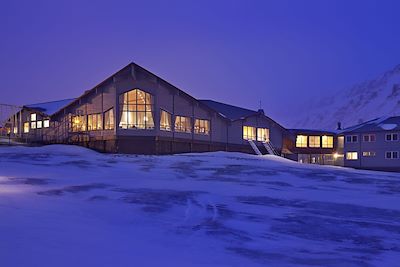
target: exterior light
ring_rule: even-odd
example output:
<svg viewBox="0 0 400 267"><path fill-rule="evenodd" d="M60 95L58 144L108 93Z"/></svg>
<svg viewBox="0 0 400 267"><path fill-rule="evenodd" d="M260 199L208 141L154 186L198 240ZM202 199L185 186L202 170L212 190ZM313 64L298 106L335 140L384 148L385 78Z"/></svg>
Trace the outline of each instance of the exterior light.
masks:
<svg viewBox="0 0 400 267"><path fill-rule="evenodd" d="M339 155L338 153L334 153L333 155L334 159L336 159L340 156Z"/></svg>

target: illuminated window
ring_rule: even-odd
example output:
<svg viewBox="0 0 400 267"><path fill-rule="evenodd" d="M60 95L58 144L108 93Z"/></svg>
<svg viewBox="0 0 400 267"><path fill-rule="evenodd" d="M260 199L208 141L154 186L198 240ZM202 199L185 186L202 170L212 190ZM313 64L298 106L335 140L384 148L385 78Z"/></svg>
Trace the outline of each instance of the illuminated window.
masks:
<svg viewBox="0 0 400 267"><path fill-rule="evenodd" d="M29 127L29 122L25 122L24 125L24 133L29 133L30 128Z"/></svg>
<svg viewBox="0 0 400 267"><path fill-rule="evenodd" d="M72 116L72 132L79 132L86 131L86 116L82 115L78 115L76 116Z"/></svg>
<svg viewBox="0 0 400 267"><path fill-rule="evenodd" d="M16 134L18 133L18 127L14 127L13 129L13 133Z"/></svg>
<svg viewBox="0 0 400 267"><path fill-rule="evenodd" d="M42 122L43 121L37 121L37 126L36 124L37 128L37 129L41 129L43 125Z"/></svg>
<svg viewBox="0 0 400 267"><path fill-rule="evenodd" d="M35 122L31 122L31 129L36 129L37 123Z"/></svg>
<svg viewBox="0 0 400 267"><path fill-rule="evenodd" d="M119 127L125 129L154 129L153 110L153 104L152 95L143 91L138 89L135 89L120 95L120 120Z"/></svg>
<svg viewBox="0 0 400 267"><path fill-rule="evenodd" d="M309 136L309 147L312 148L319 148L320 146L320 136Z"/></svg>
<svg viewBox="0 0 400 267"><path fill-rule="evenodd" d="M191 123L191 119L188 117L180 116L176 116L175 119L175 130L176 132L180 132L191 133L192 131Z"/></svg>
<svg viewBox="0 0 400 267"><path fill-rule="evenodd" d="M98 114L92 114L88 115L88 131L102 130L103 127L102 126L103 123L102 118L102 114L100 113L96 113Z"/></svg>
<svg viewBox="0 0 400 267"><path fill-rule="evenodd" d="M322 136L322 147L325 148L333 148L334 145L334 141L333 136Z"/></svg>
<svg viewBox="0 0 400 267"><path fill-rule="evenodd" d="M376 135L374 134L365 134L367 135L363 135L363 141L366 142L375 142L376 140Z"/></svg>
<svg viewBox="0 0 400 267"><path fill-rule="evenodd" d="M346 159L349 160L357 160L358 158L358 153L356 152L347 152L346 155Z"/></svg>
<svg viewBox="0 0 400 267"><path fill-rule="evenodd" d="M376 152L370 151L364 151L363 154L364 157L372 157L376 156Z"/></svg>
<svg viewBox="0 0 400 267"><path fill-rule="evenodd" d="M210 122L209 120L197 119L195 121L194 129L194 133L199 134L209 135L210 126Z"/></svg>
<svg viewBox="0 0 400 267"><path fill-rule="evenodd" d="M171 123L172 117L170 113L166 111L162 110L161 109L160 125L160 129L166 131L171 131Z"/></svg>
<svg viewBox="0 0 400 267"><path fill-rule="evenodd" d="M44 120L43 121L43 127L45 128L49 128L50 126L50 120L48 119Z"/></svg>
<svg viewBox="0 0 400 267"><path fill-rule="evenodd" d="M339 136L338 139L338 148L344 148L344 136Z"/></svg>
<svg viewBox="0 0 400 267"><path fill-rule="evenodd" d="M114 128L114 111L112 107L111 109L110 109L104 113L104 129L107 130L113 130Z"/></svg>
<svg viewBox="0 0 400 267"><path fill-rule="evenodd" d="M30 113L30 121L32 122L37 120L37 114L36 113L32 113L31 115Z"/></svg>
<svg viewBox="0 0 400 267"><path fill-rule="evenodd" d="M308 140L307 136L303 135L297 135L296 140L296 147L301 148L306 148L307 146L307 138Z"/></svg>
<svg viewBox="0 0 400 267"><path fill-rule="evenodd" d="M257 141L264 142L268 142L269 140L269 129L265 128L257 128Z"/></svg>
<svg viewBox="0 0 400 267"><path fill-rule="evenodd" d="M243 139L246 140L256 140L256 128L254 127L247 126L243 126Z"/></svg>

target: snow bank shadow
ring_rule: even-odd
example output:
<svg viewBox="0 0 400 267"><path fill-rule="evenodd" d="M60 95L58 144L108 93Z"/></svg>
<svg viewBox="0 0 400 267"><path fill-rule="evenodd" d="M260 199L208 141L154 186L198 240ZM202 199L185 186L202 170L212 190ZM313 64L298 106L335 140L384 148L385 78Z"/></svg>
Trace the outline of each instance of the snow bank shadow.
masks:
<svg viewBox="0 0 400 267"><path fill-rule="evenodd" d="M143 206L142 210L146 212L154 212L158 213L167 211L176 205L185 205L189 199L193 199L197 196L206 192L198 191L184 191L166 190L142 189L126 189L121 188L112 190L118 192L127 193L120 199L126 203L135 204Z"/></svg>
<svg viewBox="0 0 400 267"><path fill-rule="evenodd" d="M60 189L54 189L38 192L37 194L41 195L50 196L60 196L65 194L66 193L73 193L86 192L97 189L103 189L111 186L111 185L99 183L91 183L93 184L78 185L65 187Z"/></svg>
<svg viewBox="0 0 400 267"><path fill-rule="evenodd" d="M174 170L176 173L180 175L180 178L188 178L186 177L193 178L197 178L198 176L196 173L198 167L204 163L206 161L200 160L191 160L189 161L184 161L172 163L170 166L170 169Z"/></svg>
<svg viewBox="0 0 400 267"><path fill-rule="evenodd" d="M295 253L276 253L267 252L262 250L246 248L242 247L228 247L227 250L234 253L239 255L264 264L268 264L268 266L275 266L270 264L276 264L276 266L315 266L335 267L339 266L354 267L366 267L371 266L361 259L359 260L354 260L343 257L338 257L337 255L327 256L323 256L323 257L305 252L295 254L299 256L291 256Z"/></svg>
<svg viewBox="0 0 400 267"><path fill-rule="evenodd" d="M1 181L0 184L7 185L30 185L37 186L46 185L49 183L50 179L40 178L10 178L6 181Z"/></svg>
<svg viewBox="0 0 400 267"><path fill-rule="evenodd" d="M397 242L400 238L400 223L399 225L400 211L394 210L346 204L312 201L293 200L279 199L267 197L259 197L246 196L242 197L238 197L238 201L246 204L267 207L278 207L282 209L287 209L287 215L272 220L270 231L275 234L281 234L311 241L320 241L332 244L336 244L336 252L340 252L345 246L345 250L364 255L373 255L382 253L388 251L400 252L400 246Z"/></svg>

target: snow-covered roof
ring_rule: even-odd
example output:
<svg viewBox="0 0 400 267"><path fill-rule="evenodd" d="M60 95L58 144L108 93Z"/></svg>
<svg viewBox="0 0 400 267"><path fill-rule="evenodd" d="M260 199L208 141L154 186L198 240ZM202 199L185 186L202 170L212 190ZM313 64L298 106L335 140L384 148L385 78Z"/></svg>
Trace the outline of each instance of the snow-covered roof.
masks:
<svg viewBox="0 0 400 267"><path fill-rule="evenodd" d="M218 102L211 100L198 100L202 103L221 114L223 116L229 119L234 120L241 119L250 116L259 114L259 112L231 105Z"/></svg>
<svg viewBox="0 0 400 267"><path fill-rule="evenodd" d="M369 132L390 131L400 131L400 116L394 116L390 117L383 117L371 120L351 127L347 128L342 131L342 133L348 133Z"/></svg>
<svg viewBox="0 0 400 267"><path fill-rule="evenodd" d="M67 99L55 101L41 103L26 105L24 107L38 110L48 115L52 115L53 114L70 103L76 99L74 98L72 99Z"/></svg>

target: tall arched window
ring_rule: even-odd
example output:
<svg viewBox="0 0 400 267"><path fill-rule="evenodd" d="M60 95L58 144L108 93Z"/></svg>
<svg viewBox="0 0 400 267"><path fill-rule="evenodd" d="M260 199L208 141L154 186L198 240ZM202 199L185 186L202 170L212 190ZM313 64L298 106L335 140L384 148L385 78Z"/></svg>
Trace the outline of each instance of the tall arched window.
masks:
<svg viewBox="0 0 400 267"><path fill-rule="evenodd" d="M138 89L135 89L122 94L121 94L119 98L120 108L120 120L119 127L125 129L154 129L153 110L153 99L152 95L143 91Z"/></svg>

